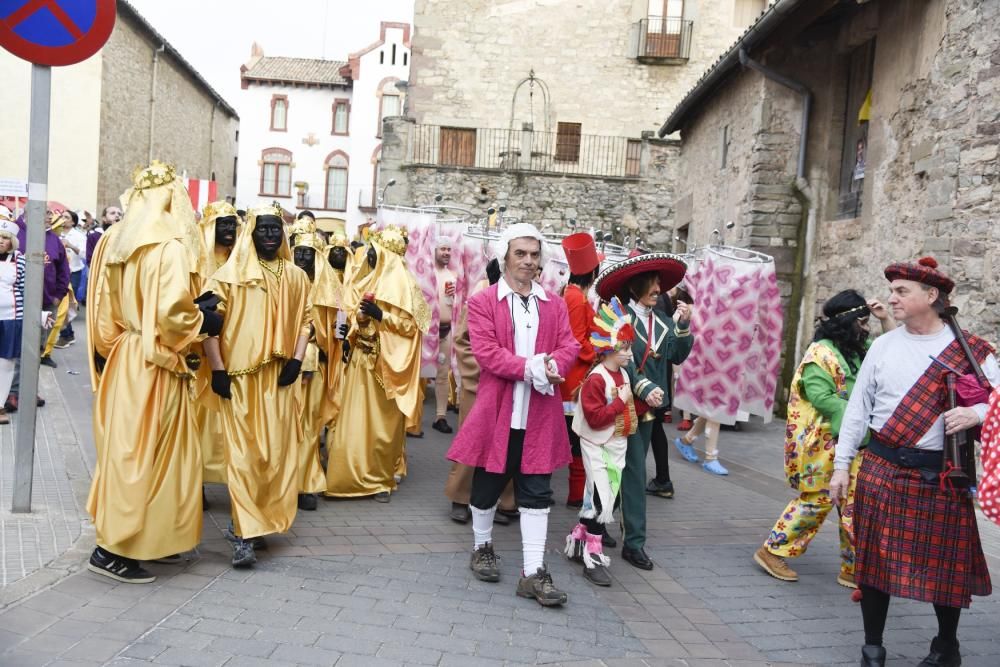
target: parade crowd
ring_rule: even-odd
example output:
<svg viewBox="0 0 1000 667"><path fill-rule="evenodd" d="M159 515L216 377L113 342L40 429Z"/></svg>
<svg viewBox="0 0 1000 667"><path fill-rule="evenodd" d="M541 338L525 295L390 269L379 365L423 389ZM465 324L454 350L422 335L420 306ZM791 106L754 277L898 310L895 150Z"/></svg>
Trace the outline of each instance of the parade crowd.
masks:
<svg viewBox="0 0 1000 667"><path fill-rule="evenodd" d="M438 365L433 380L436 431L455 434L448 451L450 519L472 525L471 574L486 583L502 578L492 540L493 523L519 522L524 560L515 593L549 607L568 603L544 563L554 473L569 466L569 506L580 508L561 548L593 585L612 586L609 554L621 539L621 560L643 570L655 567L645 550L647 498L673 498L664 428L681 386L696 387L729 357L706 358L715 338L737 347L779 338L780 331L710 325L712 316L740 309L738 291L752 288L749 274L739 288L716 294L680 255L636 250L627 260L606 265L590 233L576 233L561 239L569 276L558 294L537 281L551 254L550 241L531 223L510 224L500 229L485 276L468 276L468 301L453 309L459 276L450 267L453 240L442 234L433 249L438 292L434 313L407 263L408 231L396 226L367 227L353 240L342 227L323 231L307 210L290 222L274 204L239 211L227 202L211 202L198 217L173 167L157 162L138 172L120 207L105 208L99 226L87 235L73 212L48 217L43 323L49 327L41 362L52 365L51 350L75 342L71 314L85 302L97 459L88 505L97 534L88 569L118 581L145 584L155 579L142 562L177 562L201 540L205 483L226 484L231 504L232 567L252 567L265 537L290 530L298 512L316 510L318 498L368 497L386 504L407 475L406 436L419 437L427 378L420 374L423 337L438 338ZM1000 368L990 343L959 328L949 298L956 286L931 257L887 266L888 305L848 288L828 300L789 389L784 457L787 481L796 494L752 557L771 577L791 583L799 578L787 561L802 555L832 509L839 517L841 560L838 582L857 591L865 633L861 665L884 665L883 631L892 596L932 603L939 626L922 666L962 664L957 633L961 609L992 589L976 523L974 494L988 517L1000 520L998 433ZM2 208L0 219L0 396L9 385L6 410L17 409L16 379L23 313L24 224ZM771 396L719 400L730 388L711 383L689 394L706 407L685 418L686 435L672 443L680 455L715 476L729 473L718 459L719 424L747 419L747 405L772 407ZM977 482L972 438L983 440L983 475ZM657 473L647 481L646 457L652 447ZM870 318L879 319L882 331L873 339ZM458 411L457 432L448 422L450 410ZM694 445L704 437L704 461Z"/></svg>

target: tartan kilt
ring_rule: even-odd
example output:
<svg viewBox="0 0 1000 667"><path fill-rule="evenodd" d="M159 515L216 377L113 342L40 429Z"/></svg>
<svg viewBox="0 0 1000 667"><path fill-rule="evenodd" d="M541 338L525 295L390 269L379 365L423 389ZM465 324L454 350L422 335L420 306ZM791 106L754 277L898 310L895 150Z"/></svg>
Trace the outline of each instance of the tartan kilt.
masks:
<svg viewBox="0 0 1000 667"><path fill-rule="evenodd" d="M855 498L856 582L895 596L951 607L970 607L972 595L983 596L992 594L991 582L981 543L971 497L966 492L944 493L936 486L923 481L917 469L899 467L868 451L859 472Z"/></svg>

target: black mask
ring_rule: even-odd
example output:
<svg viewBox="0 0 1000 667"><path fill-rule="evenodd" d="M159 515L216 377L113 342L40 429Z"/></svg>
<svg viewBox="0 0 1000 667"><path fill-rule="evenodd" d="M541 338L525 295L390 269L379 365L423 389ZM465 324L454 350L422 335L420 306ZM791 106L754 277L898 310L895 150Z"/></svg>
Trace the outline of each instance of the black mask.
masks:
<svg viewBox="0 0 1000 667"><path fill-rule="evenodd" d="M367 254L367 261L371 269L375 269L377 262L377 254L374 248L369 247Z"/></svg>
<svg viewBox="0 0 1000 667"><path fill-rule="evenodd" d="M294 247L293 256L294 264L303 270L312 278L315 266L315 249L305 246Z"/></svg>
<svg viewBox="0 0 1000 667"><path fill-rule="evenodd" d="M283 228L282 221L275 215L264 215L256 218L255 226L252 235L253 242L259 258L266 261L276 259L283 240Z"/></svg>
<svg viewBox="0 0 1000 667"><path fill-rule="evenodd" d="M330 251L328 258L330 266L336 270L340 271L344 271L346 267L347 257L348 257L346 248L335 246Z"/></svg>
<svg viewBox="0 0 1000 667"><path fill-rule="evenodd" d="M235 246L238 224L237 216L224 216L216 219L215 226L215 245L227 248Z"/></svg>

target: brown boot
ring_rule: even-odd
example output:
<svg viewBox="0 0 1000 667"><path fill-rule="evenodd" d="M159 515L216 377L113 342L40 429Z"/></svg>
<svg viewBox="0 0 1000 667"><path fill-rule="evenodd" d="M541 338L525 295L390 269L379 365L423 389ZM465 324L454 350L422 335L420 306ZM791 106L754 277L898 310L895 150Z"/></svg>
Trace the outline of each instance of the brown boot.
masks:
<svg viewBox="0 0 1000 667"><path fill-rule="evenodd" d="M789 567L783 558L776 556L769 551L765 546L761 546L753 555L754 561L773 577L783 581L794 582L798 581L798 576L796 572Z"/></svg>
<svg viewBox="0 0 1000 667"><path fill-rule="evenodd" d="M842 571L839 575L837 579L838 584L848 588L857 589L857 585L853 573L844 572Z"/></svg>
<svg viewBox="0 0 1000 667"><path fill-rule="evenodd" d="M477 579L487 582L497 582L500 578L500 573L497 560L492 543L486 543L473 551L470 560L470 568Z"/></svg>
<svg viewBox="0 0 1000 667"><path fill-rule="evenodd" d="M567 601L568 597L566 593L561 591L554 586L551 576L544 566L529 576L522 576L519 581L516 593L519 597L533 598L541 605L546 607L564 605Z"/></svg>

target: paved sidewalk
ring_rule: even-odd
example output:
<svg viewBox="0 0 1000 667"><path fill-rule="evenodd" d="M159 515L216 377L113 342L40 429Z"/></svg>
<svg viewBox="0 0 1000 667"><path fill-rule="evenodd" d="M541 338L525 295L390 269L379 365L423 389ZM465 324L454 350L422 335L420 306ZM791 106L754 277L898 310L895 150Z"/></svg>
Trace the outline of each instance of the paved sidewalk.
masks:
<svg viewBox="0 0 1000 667"><path fill-rule="evenodd" d="M220 531L228 522L228 500L223 487L210 487L202 546L182 566L150 565L160 578L151 586L119 585L80 569L93 540L79 514L77 548L36 571L29 596L0 610L0 665L379 665L414 664L455 665L550 664L595 665L855 665L862 640L859 608L835 581L838 564L835 524L824 527L808 554L794 562L802 581L792 585L769 578L750 559L791 493L781 478L781 424L752 424L741 433L722 433L723 459L732 472L728 478L714 477L676 457L671 460L677 499L649 499L650 554L657 566L651 573L635 570L612 552L614 587L600 590L588 584L558 550L576 519L560 502L551 512L548 563L557 584L570 592L566 608L546 610L513 594L520 562L518 526L495 528L503 578L499 584L478 583L467 570L472 528L450 522L444 491L447 439L428 428L426 439L408 441L410 475L387 506L368 500L322 501L317 512L302 512L290 534L269 538L270 547L253 571L233 571L228 565L230 550ZM894 601L886 634L891 665L913 665L925 654L935 626L931 606ZM1000 601L986 597L965 613L960 631L966 666L1000 665ZM74 425L90 422L77 414L90 396L80 390L82 376L53 375L68 395L63 402ZM84 458L90 445L56 447L53 457ZM44 384L49 407L59 404L59 386ZM555 475L556 500L565 499L566 473ZM57 374L79 354L80 344L64 352ZM993 540L998 530L982 523L984 535ZM76 480L77 511L85 485Z"/></svg>

